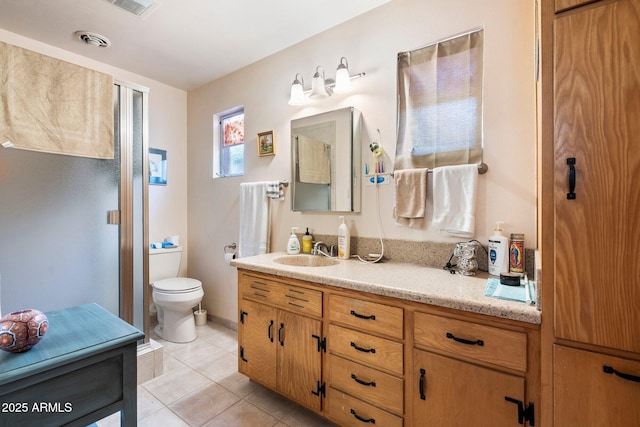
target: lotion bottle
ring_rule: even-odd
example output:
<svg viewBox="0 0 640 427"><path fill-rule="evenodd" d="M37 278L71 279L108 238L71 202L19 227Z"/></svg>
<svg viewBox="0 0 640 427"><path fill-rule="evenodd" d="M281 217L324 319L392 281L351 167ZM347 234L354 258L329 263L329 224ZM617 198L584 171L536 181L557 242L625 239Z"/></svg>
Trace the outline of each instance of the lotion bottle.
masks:
<svg viewBox="0 0 640 427"><path fill-rule="evenodd" d="M302 240L302 252L306 254L310 254L312 250L312 236L310 235L308 227L306 229L306 233L303 235Z"/></svg>
<svg viewBox="0 0 640 427"><path fill-rule="evenodd" d="M338 257L341 259L350 259L350 234L349 229L345 222L345 216L339 216L342 222L338 229Z"/></svg>
<svg viewBox="0 0 640 427"><path fill-rule="evenodd" d="M498 221L493 235L488 239L488 271L490 275L500 276L501 273L505 273L509 271L509 261L508 238L502 234L501 222Z"/></svg>
<svg viewBox="0 0 640 427"><path fill-rule="evenodd" d="M292 227L291 232L291 233L287 246L287 253L291 255L299 254L300 252L300 242L295 233L296 228L298 227Z"/></svg>

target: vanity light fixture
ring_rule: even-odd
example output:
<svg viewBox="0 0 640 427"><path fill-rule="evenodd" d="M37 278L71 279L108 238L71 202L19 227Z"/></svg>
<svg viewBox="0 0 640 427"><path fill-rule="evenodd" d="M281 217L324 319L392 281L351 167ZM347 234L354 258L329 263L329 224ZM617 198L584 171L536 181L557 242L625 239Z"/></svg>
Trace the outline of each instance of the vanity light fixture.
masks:
<svg viewBox="0 0 640 427"><path fill-rule="evenodd" d="M330 96L331 90L326 87L325 77L324 70L321 66L317 66L315 74L313 75L312 86L312 90L309 96L310 99L317 99L326 98ZM322 70L322 74L320 74L320 70Z"/></svg>
<svg viewBox="0 0 640 427"><path fill-rule="evenodd" d="M348 61L346 57L342 57L340 60L339 66L337 67L335 84L334 91L336 93L344 93L349 92L352 88L351 82L351 78L349 74L348 65Z"/></svg>
<svg viewBox="0 0 640 427"><path fill-rule="evenodd" d="M317 65L313 78L311 91L304 88L304 81L301 74L297 73L292 84L289 102L289 105L304 105L308 99L323 99L328 97L335 93L344 93L348 92L352 89L351 80L365 76L365 72L353 75L349 75L348 65L348 61L346 57L342 57L336 71L336 80L325 79L324 68Z"/></svg>
<svg viewBox="0 0 640 427"><path fill-rule="evenodd" d="M299 73L297 73L292 84L289 102L289 105L302 105L306 103L306 99L304 93L304 81L302 75ZM300 80L298 80L298 76L300 76Z"/></svg>

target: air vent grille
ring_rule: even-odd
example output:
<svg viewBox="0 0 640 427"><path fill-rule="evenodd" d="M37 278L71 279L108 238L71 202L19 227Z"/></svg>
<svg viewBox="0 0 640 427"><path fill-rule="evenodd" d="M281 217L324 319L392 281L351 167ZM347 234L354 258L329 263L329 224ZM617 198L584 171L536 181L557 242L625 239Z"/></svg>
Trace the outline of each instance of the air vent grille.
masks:
<svg viewBox="0 0 640 427"><path fill-rule="evenodd" d="M137 16L141 17L147 13L153 8L154 4L153 0L108 0L113 4Z"/></svg>
<svg viewBox="0 0 640 427"><path fill-rule="evenodd" d="M78 31L74 34L82 41L87 44L98 47L105 48L109 47L112 43L107 38L99 34L91 32L85 31Z"/></svg>

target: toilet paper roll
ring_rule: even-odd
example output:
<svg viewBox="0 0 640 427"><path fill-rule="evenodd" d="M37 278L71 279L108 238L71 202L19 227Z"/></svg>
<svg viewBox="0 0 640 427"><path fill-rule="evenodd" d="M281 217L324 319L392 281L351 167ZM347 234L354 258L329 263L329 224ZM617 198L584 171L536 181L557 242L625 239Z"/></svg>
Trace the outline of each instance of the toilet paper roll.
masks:
<svg viewBox="0 0 640 427"><path fill-rule="evenodd" d="M236 258L236 254L234 253L224 253L225 263L229 264L231 260L235 259Z"/></svg>

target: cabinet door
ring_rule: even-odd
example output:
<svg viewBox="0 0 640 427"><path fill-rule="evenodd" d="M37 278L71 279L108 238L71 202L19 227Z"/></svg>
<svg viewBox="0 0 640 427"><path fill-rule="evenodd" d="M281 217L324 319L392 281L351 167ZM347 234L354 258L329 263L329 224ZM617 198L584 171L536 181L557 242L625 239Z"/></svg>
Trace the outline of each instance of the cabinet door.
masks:
<svg viewBox="0 0 640 427"><path fill-rule="evenodd" d="M640 257L640 125L640 0L617 0L556 18L554 51L555 153L555 335L561 338L640 353L640 288L638 284L638 261ZM575 199L568 199L570 175L568 159L575 159Z"/></svg>
<svg viewBox="0 0 640 427"><path fill-rule="evenodd" d="M414 350L413 357L414 363L412 377L412 426L458 427L467 425L493 427L509 426L513 427L518 425L518 405L505 400L508 397L525 403L524 398L525 382L524 378L502 373L421 350Z"/></svg>
<svg viewBox="0 0 640 427"><path fill-rule="evenodd" d="M251 301L241 299L239 330L239 372L264 385L272 388L276 388L276 358L277 342L275 338L277 331L276 325L277 315L276 309Z"/></svg>
<svg viewBox="0 0 640 427"><path fill-rule="evenodd" d="M319 341L322 335L321 321L309 318L285 311L279 311L278 316L277 341L278 353L277 357L278 375L278 391L310 409L319 412L321 408L321 400L318 394L318 387L321 383L321 358L322 354L319 348Z"/></svg>
<svg viewBox="0 0 640 427"><path fill-rule="evenodd" d="M627 426L638 425L640 418L640 362L609 356L603 354L554 345L554 426L591 426L595 427L606 426Z"/></svg>

